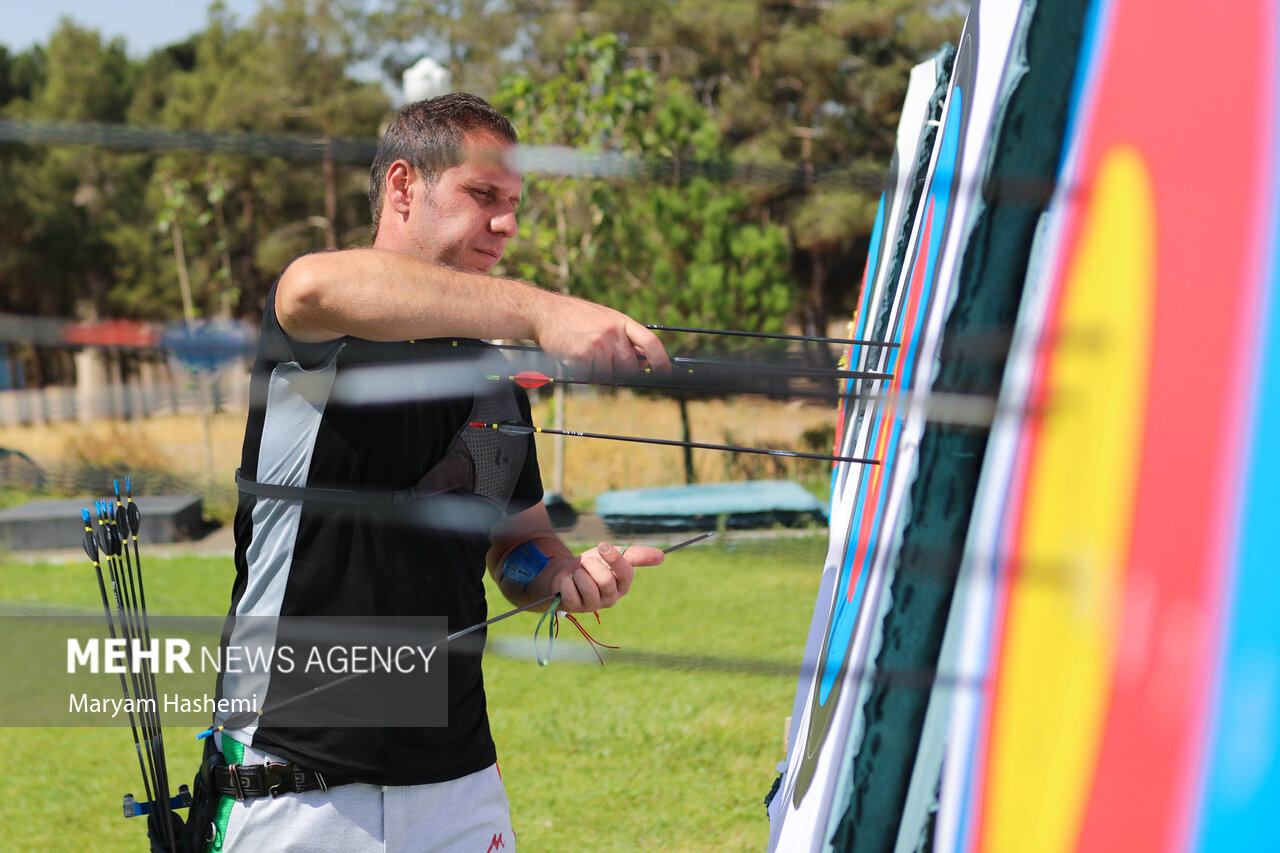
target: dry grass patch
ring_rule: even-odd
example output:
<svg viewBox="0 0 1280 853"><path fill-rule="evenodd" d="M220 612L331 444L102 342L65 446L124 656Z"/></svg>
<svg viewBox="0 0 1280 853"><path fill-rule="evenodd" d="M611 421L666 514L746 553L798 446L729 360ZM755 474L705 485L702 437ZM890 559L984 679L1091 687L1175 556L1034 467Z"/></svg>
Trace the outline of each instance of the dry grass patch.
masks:
<svg viewBox="0 0 1280 853"><path fill-rule="evenodd" d="M734 400L695 401L689 404L692 439L697 441L783 449L831 452L836 408L742 398ZM601 492L613 489L676 485L684 483L684 449L567 437L562 439L565 457L565 497L575 504L589 504ZM679 408L675 401L646 398L627 392L569 395L564 424L571 430L676 439L682 439ZM800 480L827 479L830 467L827 463L705 450L692 451L698 482L719 482L766 478ZM555 436L537 436L544 483L551 489ZM549 395L534 405L534 415L540 426L553 425L553 405Z"/></svg>
<svg viewBox="0 0 1280 853"><path fill-rule="evenodd" d="M86 423L76 422L0 427L0 447L24 451L49 472L77 466L124 473L134 470L164 471L204 491L206 454L211 452L214 483L229 488L239 459L246 412L240 410L210 416L208 444L201 418L196 415L162 415L125 421ZM836 408L742 397L734 400L695 401L689 404L692 438L699 441L830 453ZM611 489L674 485L684 483L683 449L569 437L561 438L564 454L564 497L581 508L589 508L598 494ZM565 427L570 430L681 439L679 407L674 401L639 396L628 391L575 391L567 396ZM827 463L695 449L694 468L700 483L766 478L793 479L810 485L826 482L829 470ZM556 436L537 436L544 483L553 489ZM534 417L540 426L554 426L552 396L534 398Z"/></svg>

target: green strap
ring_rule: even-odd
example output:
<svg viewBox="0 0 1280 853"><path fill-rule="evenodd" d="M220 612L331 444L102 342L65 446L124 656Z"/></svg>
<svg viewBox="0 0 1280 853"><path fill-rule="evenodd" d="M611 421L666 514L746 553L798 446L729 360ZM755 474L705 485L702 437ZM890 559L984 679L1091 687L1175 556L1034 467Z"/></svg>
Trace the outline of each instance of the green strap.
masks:
<svg viewBox="0 0 1280 853"><path fill-rule="evenodd" d="M233 797L226 795L220 795L214 815L215 836L207 849L207 853L221 853L231 812L236 802ZM244 754L244 745L224 734L222 740L222 751L227 764L242 763Z"/></svg>
<svg viewBox="0 0 1280 853"><path fill-rule="evenodd" d="M542 616L535 629L534 636L535 655L540 666L547 666L551 661L551 654L555 636L558 631L558 618L556 612L562 602L562 598L558 593ZM547 649L545 657L540 652L538 640L538 636L549 616Z"/></svg>

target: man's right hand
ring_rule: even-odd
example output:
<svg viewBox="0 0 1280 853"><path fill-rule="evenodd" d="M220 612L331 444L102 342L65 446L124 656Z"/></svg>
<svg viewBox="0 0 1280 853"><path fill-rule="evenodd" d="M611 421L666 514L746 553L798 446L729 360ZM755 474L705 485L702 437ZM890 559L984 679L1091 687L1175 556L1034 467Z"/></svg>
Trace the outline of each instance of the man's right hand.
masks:
<svg viewBox="0 0 1280 853"><path fill-rule="evenodd" d="M657 373L667 374L671 368L668 356L660 340L650 330L621 312L573 297L556 296L555 301L542 310L535 325L535 338L542 349L555 358L576 378L607 382L643 371L646 367Z"/></svg>

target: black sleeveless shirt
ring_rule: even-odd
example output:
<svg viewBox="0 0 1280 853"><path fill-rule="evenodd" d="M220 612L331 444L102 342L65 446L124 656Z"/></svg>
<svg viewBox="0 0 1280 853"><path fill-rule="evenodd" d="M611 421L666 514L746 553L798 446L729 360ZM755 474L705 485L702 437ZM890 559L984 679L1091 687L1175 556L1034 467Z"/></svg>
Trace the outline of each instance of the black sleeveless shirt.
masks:
<svg viewBox="0 0 1280 853"><path fill-rule="evenodd" d="M483 584L489 527L495 520L536 505L543 496L532 436L511 436L466 426L471 419L532 421L527 395L510 381L483 379L504 361L496 349L480 341L430 340L386 343L350 338L314 345L291 340L281 328L274 311L275 285L269 293L251 385L251 401L239 473L245 482L290 488L335 490L337 499L269 497L242 489L235 519L237 573L222 643L236 645L247 624L289 617L447 617L449 633L487 619ZM448 727L273 727L269 713L241 729L244 719L215 714L215 724L228 724L225 735L339 779L387 785L420 784L451 780L485 768L497 760L488 724L480 662L484 631L470 636L466 651L448 650ZM221 674L219 697L257 694L261 708L289 699L268 673L250 676ZM342 491L357 496L348 504Z"/></svg>

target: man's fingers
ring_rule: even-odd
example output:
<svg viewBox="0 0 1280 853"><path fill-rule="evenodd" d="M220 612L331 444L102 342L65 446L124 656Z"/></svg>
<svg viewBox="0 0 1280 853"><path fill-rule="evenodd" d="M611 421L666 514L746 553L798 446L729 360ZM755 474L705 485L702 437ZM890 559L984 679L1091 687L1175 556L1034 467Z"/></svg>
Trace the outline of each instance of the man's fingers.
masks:
<svg viewBox="0 0 1280 853"><path fill-rule="evenodd" d="M624 327L618 327L601 336L596 345L597 349L592 363L589 379L600 382L612 382L640 372L641 368L636 349L632 346Z"/></svg>
<svg viewBox="0 0 1280 853"><path fill-rule="evenodd" d="M598 546L585 552L578 558L572 571L564 573L558 580L555 587L562 597L561 608L568 612L588 612L611 607L630 590L634 580L636 566L657 566L665 560L665 554L656 547L639 545L626 548L624 552L606 542L601 542Z"/></svg>
<svg viewBox="0 0 1280 853"><path fill-rule="evenodd" d="M613 382L615 356L614 349L602 340L596 340L587 344L583 351L575 355L561 358L561 362L573 378L599 382Z"/></svg>
<svg viewBox="0 0 1280 853"><path fill-rule="evenodd" d="M660 549L652 546L638 545L633 545L626 548L623 555L630 566L655 566L664 562L666 554Z"/></svg>
<svg viewBox="0 0 1280 853"><path fill-rule="evenodd" d="M581 558L582 576L574 579L583 582L578 586L588 604L598 598L601 607L611 607L630 586L633 572L630 566L615 549L606 542L584 553ZM594 588L583 589L583 584L593 584Z"/></svg>
<svg viewBox="0 0 1280 853"><path fill-rule="evenodd" d="M633 565L622 553L607 542L602 542L594 550L604 562L616 587L617 598L625 595L631 587L634 577L634 570Z"/></svg>
<svg viewBox="0 0 1280 853"><path fill-rule="evenodd" d="M613 605L618 600L617 582L605 564L597 557L591 560L589 551L583 558L580 566L568 578L573 596L562 594L563 609L568 611L587 612L604 609Z"/></svg>
<svg viewBox="0 0 1280 853"><path fill-rule="evenodd" d="M583 553L572 573L567 573L560 578L556 587L562 597L562 609L572 612L587 612L611 607L630 590L634 579L634 565L655 565L662 562L664 556L660 550L646 546L634 546L627 549L626 555L608 543L603 542L598 546Z"/></svg>
<svg viewBox="0 0 1280 853"><path fill-rule="evenodd" d="M670 361L660 340L647 328L623 314L612 309L571 297L558 297L561 301L543 319L535 337L544 349L563 364L569 372L577 378L606 382L610 382L642 371L641 355L650 369L660 373L670 372Z"/></svg>
<svg viewBox="0 0 1280 853"><path fill-rule="evenodd" d="M618 371L616 348L605 344L607 351L601 354L595 363L594 368L593 379L604 383L613 382Z"/></svg>
<svg viewBox="0 0 1280 853"><path fill-rule="evenodd" d="M663 345L660 340L652 331L637 323L632 322L627 326L626 330L633 349L633 356L635 351L644 354L650 368L655 372L662 374L668 374L671 370L670 360Z"/></svg>
<svg viewBox="0 0 1280 853"><path fill-rule="evenodd" d="M578 570L560 576L555 588L561 597L561 601L558 609L568 612L583 612L586 608L574 578Z"/></svg>

